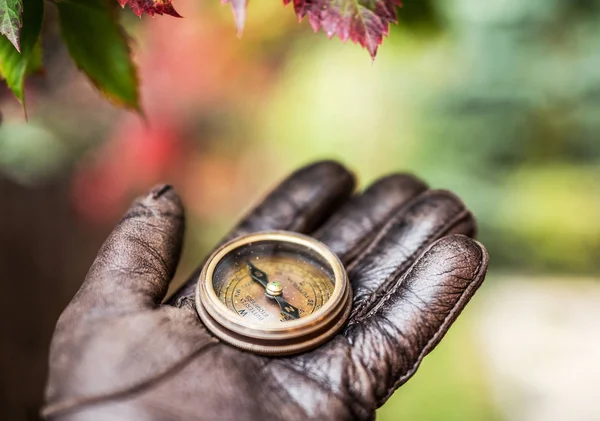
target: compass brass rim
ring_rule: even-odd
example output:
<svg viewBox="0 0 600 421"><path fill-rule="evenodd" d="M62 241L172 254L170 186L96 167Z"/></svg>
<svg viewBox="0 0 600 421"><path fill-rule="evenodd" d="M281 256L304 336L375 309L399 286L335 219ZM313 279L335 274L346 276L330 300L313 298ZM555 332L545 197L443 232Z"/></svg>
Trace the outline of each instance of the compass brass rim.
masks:
<svg viewBox="0 0 600 421"><path fill-rule="evenodd" d="M258 340L269 340L278 341L305 337L309 336L335 321L346 317L344 313L347 309L348 305L351 301L351 288L345 288L342 300L338 303L339 305L324 315L316 322L283 331L274 331L263 329L256 329L250 328L239 323L231 323L227 320L223 318L221 314L209 306L205 306L201 296L196 298L196 304L197 308L205 312L210 319L222 326L222 330L235 332L241 334L246 337ZM205 321L202 314L200 314L202 320ZM285 322L286 325L291 322Z"/></svg>
<svg viewBox="0 0 600 421"><path fill-rule="evenodd" d="M221 340L242 350L264 355L275 356L283 356L295 354L311 350L322 344L333 336L340 330L347 320L351 312L352 296L351 290L348 288L344 304L341 309L343 314L327 323L319 325L319 329L310 334L299 337L291 337L284 339L263 339L251 338L244 334L234 330L229 330L211 317L206 308L200 303L197 307L198 314L203 322L211 332Z"/></svg>
<svg viewBox="0 0 600 421"><path fill-rule="evenodd" d="M200 274L196 289L196 307L201 307L218 323L233 331L257 338L272 337L284 338L302 336L318 330L321 326L338 315L346 302L349 290L347 275L343 265L337 256L326 245L311 237L293 232L281 231L265 231L236 238L220 247L210 256ZM288 321L280 324L264 324L245 321L232 312L219 298L214 290L213 279L214 271L221 260L231 252L242 246L268 241L277 241L290 243L306 247L314 251L322 257L332 270L334 278L334 289L330 298L323 306L312 314L297 320Z"/></svg>

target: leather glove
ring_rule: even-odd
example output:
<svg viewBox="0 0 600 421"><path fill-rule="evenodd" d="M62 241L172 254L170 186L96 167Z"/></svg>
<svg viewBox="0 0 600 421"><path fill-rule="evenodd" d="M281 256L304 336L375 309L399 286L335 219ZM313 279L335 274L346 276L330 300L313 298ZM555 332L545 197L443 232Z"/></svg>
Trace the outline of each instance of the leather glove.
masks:
<svg viewBox="0 0 600 421"><path fill-rule="evenodd" d="M332 339L315 350L289 357L266 357L244 352L218 341L203 325L196 313L193 296L197 272L173 298L161 305L178 262L184 231L183 209L177 194L168 186L157 187L147 196L137 200L105 242L78 292L60 317L52 341L44 418L58 420L373 420L376 409L413 375L424 357L436 346L484 279L489 259L484 247L472 239L476 229L472 215L457 197L446 191L428 190L425 184L412 176L399 174L380 179L360 194L353 194L355 182L352 174L335 162L319 162L297 171L270 193L230 234L229 238L258 231L277 229L309 233L329 246L346 265L354 293L353 311L347 325Z"/></svg>

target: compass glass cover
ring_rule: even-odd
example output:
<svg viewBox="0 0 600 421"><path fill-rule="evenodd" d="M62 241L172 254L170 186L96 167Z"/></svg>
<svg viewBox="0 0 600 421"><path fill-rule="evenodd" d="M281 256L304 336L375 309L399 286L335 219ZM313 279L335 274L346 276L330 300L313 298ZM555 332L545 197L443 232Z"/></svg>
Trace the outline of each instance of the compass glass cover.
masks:
<svg viewBox="0 0 600 421"><path fill-rule="evenodd" d="M306 317L316 312L330 299L334 290L335 279L333 271L328 262L315 251L302 245L286 242L270 240L243 245L226 254L217 265L212 277L212 284L217 297L230 311L236 314L246 322L257 324L277 324Z"/></svg>

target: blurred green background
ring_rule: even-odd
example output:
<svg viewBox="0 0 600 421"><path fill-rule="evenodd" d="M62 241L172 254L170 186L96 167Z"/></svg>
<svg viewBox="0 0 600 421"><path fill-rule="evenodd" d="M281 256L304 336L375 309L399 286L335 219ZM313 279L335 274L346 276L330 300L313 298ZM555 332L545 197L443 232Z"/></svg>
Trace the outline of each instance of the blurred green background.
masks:
<svg viewBox="0 0 600 421"><path fill-rule="evenodd" d="M99 246L132 198L161 180L174 184L186 204L188 223L185 251L175 284L180 284L200 259L241 214L277 180L300 165L322 158L340 159L357 173L363 186L389 172L413 171L433 186L458 192L479 219L481 240L491 254L490 275L480 294L415 376L379 411L378 420L446 421L521 420L600 420L600 405L587 390L596 387L600 374L590 350L600 351L599 315L589 300L599 295L600 243L600 0L505 0L485 3L479 0L406 0L374 64L361 48L312 32L306 22L298 24L292 10L275 3L251 1L244 36L238 40L229 8L215 1L175 0L183 20L161 17L139 20L128 10L121 16L134 41L135 58L140 67L142 101L148 121L107 104L74 67L59 40L55 16L49 7L44 30L46 72L28 80L28 123L5 87L0 88L0 266L3 284L0 410L5 419L36 419L44 379L47 348L55 320L80 283ZM571 363L568 373L557 369ZM563 408L578 408L563 416ZM591 329L580 329L582 319Z"/></svg>

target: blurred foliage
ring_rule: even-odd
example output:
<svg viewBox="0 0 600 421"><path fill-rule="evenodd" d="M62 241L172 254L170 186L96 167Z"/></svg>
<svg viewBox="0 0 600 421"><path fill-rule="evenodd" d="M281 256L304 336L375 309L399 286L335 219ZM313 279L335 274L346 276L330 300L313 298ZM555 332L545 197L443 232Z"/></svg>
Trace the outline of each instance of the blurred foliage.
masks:
<svg viewBox="0 0 600 421"><path fill-rule="evenodd" d="M252 189L267 188L270 180L309 160L331 156L347 162L366 182L388 171L415 170L435 187L450 188L461 195L480 220L480 237L490 249L493 267L541 272L599 273L596 257L600 252L599 192L600 188L600 118L600 2L591 0L509 1L487 5L474 0L405 1L399 23L376 63L367 63L360 52L316 37L306 37L286 11L250 3L251 18L241 41L230 32L230 12L219 5L182 0L180 8L186 20L157 19L149 22L125 21L137 40L143 103L150 125L100 104L97 96L66 61L65 49L58 42L58 13L49 13L45 29L46 61L55 62L58 69L33 78L32 86L37 107L33 122L51 131L70 152L70 158L60 160L74 170L75 205L94 220L114 220L129 198L148 184L168 176L184 186L194 185L188 174L208 174L195 168L202 165L220 173L189 199L203 202L192 212L219 234L252 196ZM242 175L252 160L269 170L263 174ZM5 172L15 174L16 160L3 159ZM220 212L217 222L206 207L206 198ZM19 114L6 100L9 116Z"/></svg>
<svg viewBox="0 0 600 421"><path fill-rule="evenodd" d="M6 123L0 127L0 172L12 180L25 185L35 185L44 183L46 180L62 170L69 155L68 149L51 133L43 128L33 124Z"/></svg>
<svg viewBox="0 0 600 421"><path fill-rule="evenodd" d="M131 56L128 37L122 28L116 2L112 0L90 0L83 2L76 0L60 0L57 4L61 36L75 64L103 94L115 103L140 112L137 71ZM322 28L329 38L336 35L344 41L350 40L366 48L374 60L379 46L389 31L389 23L396 23L399 0L359 1L329 0L293 1L293 8L300 21L306 16L315 32ZM43 68L40 32L45 12L45 2L41 0L0 0L0 76L25 109L24 85L26 76ZM127 4L137 16L169 15L178 18L182 17L173 6L171 0L116 0L124 8ZM429 1L412 4L403 11L402 22L434 22L434 9ZM247 0L226 0L222 3L230 3L240 36L245 25ZM283 0L285 6L291 1Z"/></svg>
<svg viewBox="0 0 600 421"><path fill-rule="evenodd" d="M333 56L328 47L314 52L314 60L307 60L303 50L295 62L293 57L285 86L275 97L273 112L293 102L292 113L267 118L267 137L289 139L285 144L272 144L288 159L299 161L330 154L346 160L368 178L401 168L415 170L434 186L456 190L480 220L480 238L489 247L494 268L510 268L540 272L599 273L597 257L600 253L600 224L596 216L600 211L600 142L596 139L600 128L599 78L596 69L600 68L600 13L595 13L598 2L540 1L523 2L507 1L490 5L473 0L457 0L434 3L445 31L438 37L403 29L389 51L384 51L374 68L365 67L352 55L341 52ZM343 75L336 74L340 65L346 69Z"/></svg>
<svg viewBox="0 0 600 421"><path fill-rule="evenodd" d="M421 1L403 1L403 6L399 9L398 18L398 22L399 26L391 26L390 28L392 33L396 31L400 28L406 30L407 28L430 29L441 29L442 21L441 23L440 15L434 4L434 0L423 0Z"/></svg>
<svg viewBox="0 0 600 421"><path fill-rule="evenodd" d="M499 6L485 7L473 0L456 0L444 3L449 24L455 27L453 50L460 59L455 68L449 68L449 82L426 102L424 113L427 117L423 132L424 144L416 164L432 175L430 179L459 191L480 217L482 236L496 263L539 271L588 272L598 271L597 257L600 253L600 224L596 216L600 210L600 143L597 139L600 128L600 104L597 94L600 90L600 79L594 69L600 68L600 15L597 11L598 2L542 1L519 2L509 1L504 9Z"/></svg>

